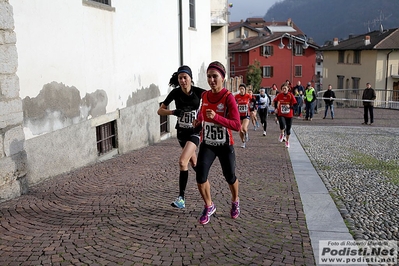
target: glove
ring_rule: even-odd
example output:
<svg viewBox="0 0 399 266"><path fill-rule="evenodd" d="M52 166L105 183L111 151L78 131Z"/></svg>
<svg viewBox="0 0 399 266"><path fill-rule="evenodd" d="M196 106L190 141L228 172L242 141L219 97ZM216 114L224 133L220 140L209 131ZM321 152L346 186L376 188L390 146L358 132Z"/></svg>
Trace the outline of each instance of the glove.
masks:
<svg viewBox="0 0 399 266"><path fill-rule="evenodd" d="M171 113L175 116L179 117L183 115L183 111L179 109L177 109L175 110Z"/></svg>

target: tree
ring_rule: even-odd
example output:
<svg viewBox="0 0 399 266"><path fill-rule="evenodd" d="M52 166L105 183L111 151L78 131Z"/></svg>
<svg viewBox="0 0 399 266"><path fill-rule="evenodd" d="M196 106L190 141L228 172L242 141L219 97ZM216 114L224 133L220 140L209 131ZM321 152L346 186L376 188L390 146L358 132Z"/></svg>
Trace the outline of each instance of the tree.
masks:
<svg viewBox="0 0 399 266"><path fill-rule="evenodd" d="M262 71L260 67L260 62L256 60L255 60L254 64L248 66L247 77L246 76L248 85L251 85L254 93L258 93L260 88L260 86L262 79Z"/></svg>

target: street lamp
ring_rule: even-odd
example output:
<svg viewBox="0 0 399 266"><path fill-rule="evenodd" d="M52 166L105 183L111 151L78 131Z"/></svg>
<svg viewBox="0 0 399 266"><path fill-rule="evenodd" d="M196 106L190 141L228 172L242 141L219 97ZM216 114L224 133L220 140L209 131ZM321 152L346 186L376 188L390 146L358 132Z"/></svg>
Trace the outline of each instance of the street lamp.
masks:
<svg viewBox="0 0 399 266"><path fill-rule="evenodd" d="M285 33L281 36L280 43L278 46L279 49L283 49L285 46L282 41L284 37L288 37L289 38L289 42L287 46L287 49L292 49L292 42L297 40L302 41L304 42L302 46L303 49L307 49L309 46L307 42L307 36L305 35L303 35L304 39L302 39L297 36L286 33Z"/></svg>
<svg viewBox="0 0 399 266"><path fill-rule="evenodd" d="M304 37L303 39L299 37L288 33L285 33L281 36L280 43L278 46L279 49L284 49L285 46L283 42L283 38L286 37L289 39L289 42L286 47L289 50L293 49L293 43L294 45L295 52L291 52L291 61L290 78L291 83L293 80L293 53L297 53L301 51L297 51L296 43L297 41L302 42L303 42L302 47L303 50L307 49L309 46L309 44L307 42L307 36L305 35L302 36Z"/></svg>

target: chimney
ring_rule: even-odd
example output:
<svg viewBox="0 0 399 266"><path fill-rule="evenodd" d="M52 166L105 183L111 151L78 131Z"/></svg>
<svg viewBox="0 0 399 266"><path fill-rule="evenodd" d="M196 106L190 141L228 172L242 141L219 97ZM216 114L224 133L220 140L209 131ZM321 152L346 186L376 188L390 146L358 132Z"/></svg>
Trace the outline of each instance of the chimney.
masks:
<svg viewBox="0 0 399 266"><path fill-rule="evenodd" d="M290 17L287 21L287 26L292 26L292 20Z"/></svg>
<svg viewBox="0 0 399 266"><path fill-rule="evenodd" d="M368 36L365 36L364 44L367 46L367 45L371 44L370 37L371 36L366 35Z"/></svg>
<svg viewBox="0 0 399 266"><path fill-rule="evenodd" d="M338 44L338 38L334 38L333 43L334 46L337 46Z"/></svg>

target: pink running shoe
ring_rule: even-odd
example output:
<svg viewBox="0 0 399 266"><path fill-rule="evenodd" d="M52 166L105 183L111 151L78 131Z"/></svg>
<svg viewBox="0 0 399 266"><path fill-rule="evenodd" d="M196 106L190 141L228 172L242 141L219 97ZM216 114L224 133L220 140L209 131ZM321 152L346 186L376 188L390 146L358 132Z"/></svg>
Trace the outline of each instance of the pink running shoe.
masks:
<svg viewBox="0 0 399 266"><path fill-rule="evenodd" d="M209 223L210 219L210 217L216 210L216 208L214 204L212 202L212 205L208 207L208 206L205 205L204 209L201 216L199 220L200 224L206 225L205 224Z"/></svg>
<svg viewBox="0 0 399 266"><path fill-rule="evenodd" d="M237 202L232 202L231 214L231 218L234 219L235 219L239 216L240 212L239 200L235 201Z"/></svg>

